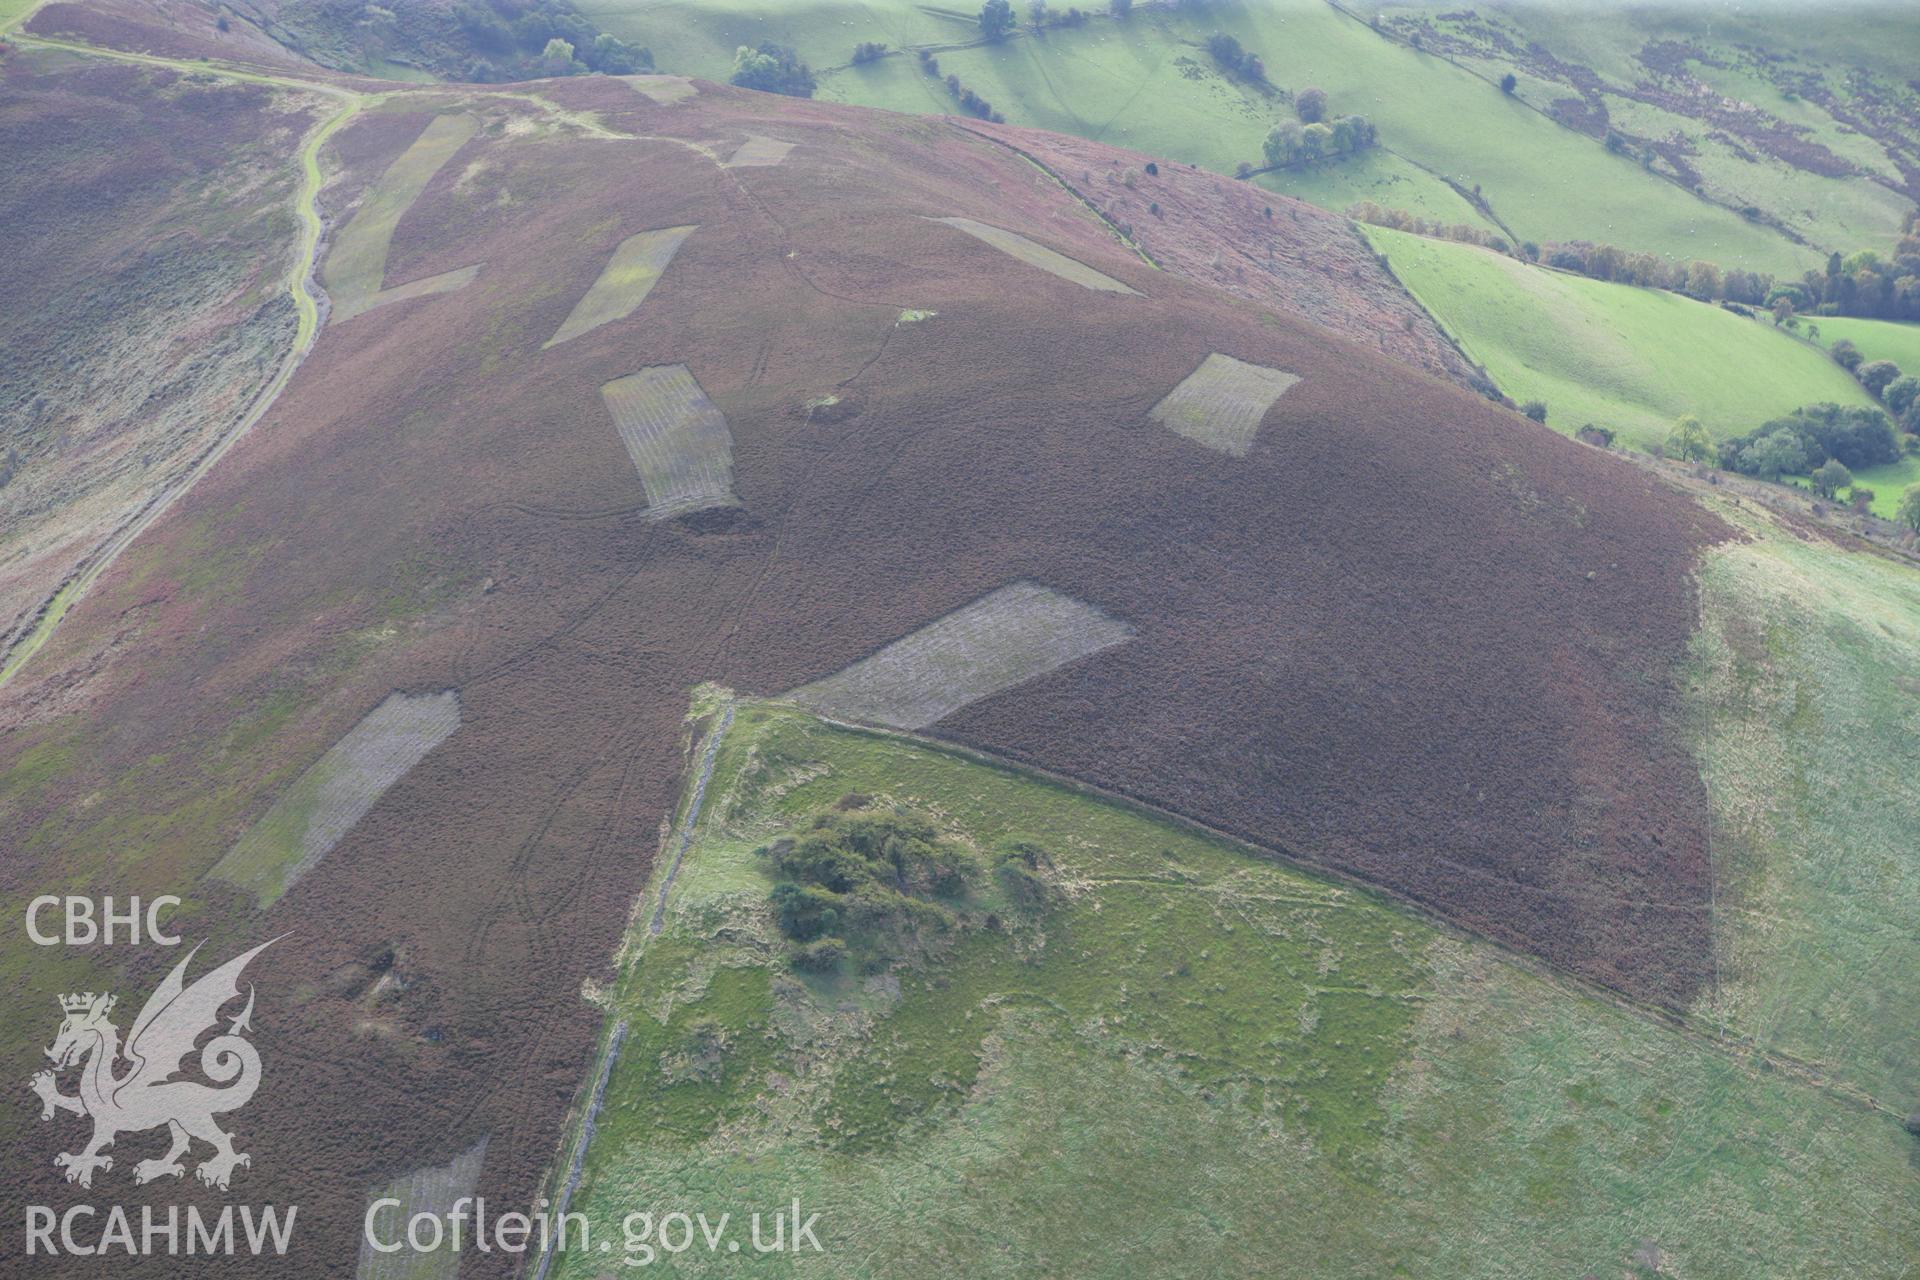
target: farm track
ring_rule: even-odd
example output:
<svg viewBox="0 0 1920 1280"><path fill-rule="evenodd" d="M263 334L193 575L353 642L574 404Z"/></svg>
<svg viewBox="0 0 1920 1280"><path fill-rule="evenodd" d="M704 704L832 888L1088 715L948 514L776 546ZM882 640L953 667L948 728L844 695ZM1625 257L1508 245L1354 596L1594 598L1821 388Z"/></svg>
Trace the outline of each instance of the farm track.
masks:
<svg viewBox="0 0 1920 1280"><path fill-rule="evenodd" d="M78 572L60 585L33 626L20 637L0 668L0 686L4 686L47 640L74 605L79 603L125 548L158 520L181 496L193 488L272 407L314 345L319 331L324 298L317 281L323 246L324 221L318 203L324 179L319 162L320 149L376 97L321 82L226 69L216 65L101 49L60 40L15 36L19 44L166 68L189 74L214 74L238 81L329 95L341 99L341 107L310 130L297 153L302 177L295 203L300 230L286 284L296 308L297 324L294 341L274 375L230 429L192 460L179 479L143 506L89 555Z"/></svg>

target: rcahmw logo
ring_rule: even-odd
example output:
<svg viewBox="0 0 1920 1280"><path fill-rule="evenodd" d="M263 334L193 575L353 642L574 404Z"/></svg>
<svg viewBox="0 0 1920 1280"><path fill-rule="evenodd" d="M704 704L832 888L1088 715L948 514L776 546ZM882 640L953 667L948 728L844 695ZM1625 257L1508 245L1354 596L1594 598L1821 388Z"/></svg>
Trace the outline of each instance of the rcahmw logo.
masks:
<svg viewBox="0 0 1920 1280"><path fill-rule="evenodd" d="M255 993L248 986L245 1006L220 1029L222 1009L241 997L240 975L269 941L187 984L185 974L198 948L175 966L142 1007L123 1040L112 1016L118 997L89 992L59 997L63 1019L47 1056L54 1066L31 1077L43 1122L65 1112L92 1120L93 1132L82 1148L53 1157L68 1181L90 1189L96 1173L110 1173L115 1160L105 1152L120 1135L164 1128L171 1143L163 1154L135 1162L130 1177L135 1185L183 1176L196 1143L212 1149L193 1169L198 1182L223 1191L251 1158L214 1119L244 1108L260 1086L261 1057L249 1040ZM26 1254L193 1254L286 1252L298 1208L239 1206L237 1233L235 1205L211 1213L194 1206L140 1207L138 1229L126 1207L78 1204L59 1212L48 1206L27 1206ZM179 1077L202 1035L217 1032L198 1050L198 1068L207 1081ZM76 1093L60 1091L61 1076L77 1070Z"/></svg>

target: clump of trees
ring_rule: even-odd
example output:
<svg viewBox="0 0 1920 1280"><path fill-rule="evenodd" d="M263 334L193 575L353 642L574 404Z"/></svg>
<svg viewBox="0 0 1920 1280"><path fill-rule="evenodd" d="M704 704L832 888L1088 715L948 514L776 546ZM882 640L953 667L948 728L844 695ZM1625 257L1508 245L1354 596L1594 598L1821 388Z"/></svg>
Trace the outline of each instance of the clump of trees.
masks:
<svg viewBox="0 0 1920 1280"><path fill-rule="evenodd" d="M1844 485L1851 485L1851 472L1897 461L1901 450L1891 421L1881 410L1825 403L1803 407L1766 423L1751 432L1720 442L1717 459L1724 469L1774 482L1784 475L1814 474L1829 461L1837 462L1849 473Z"/></svg>
<svg viewBox="0 0 1920 1280"><path fill-rule="evenodd" d="M1361 222L1434 238L1478 245L1510 256L1514 249L1504 237L1479 227L1463 223L1448 224L1418 216L1407 210L1384 208L1374 201L1366 200L1350 206L1344 216Z"/></svg>
<svg viewBox="0 0 1920 1280"><path fill-rule="evenodd" d="M1029 23L1036 33L1052 28L1076 27L1084 23L1089 15L1077 7L1070 7L1063 11L1056 10L1045 0L1033 0L1029 7Z"/></svg>
<svg viewBox="0 0 1920 1280"><path fill-rule="evenodd" d="M1815 490L1829 500L1833 499L1840 489L1850 487L1854 481L1851 471L1837 459L1830 458L1812 471L1811 477Z"/></svg>
<svg viewBox="0 0 1920 1280"><path fill-rule="evenodd" d="M1510 244L1504 237L1468 224L1446 224L1420 217L1406 210L1384 208L1372 201L1360 201L1346 210L1348 218L1432 237L1477 244L1512 256L1600 280L1679 292L1703 301L1731 303L1741 306L1774 306L1775 285L1771 275L1739 269L1723 270L1709 261L1680 262L1649 253L1627 251L1611 244L1583 241ZM1792 314L1790 305L1777 312L1780 319Z"/></svg>
<svg viewBox="0 0 1920 1280"><path fill-rule="evenodd" d="M888 45L883 42L865 41L856 44L851 60L853 65L864 65L880 59L888 52Z"/></svg>
<svg viewBox="0 0 1920 1280"><path fill-rule="evenodd" d="M1910 210L1903 219L1901 233L1888 257L1868 248L1846 256L1836 252L1830 255L1823 271L1807 271L1799 281L1781 283L1776 290L1798 312L1819 315L1843 315L1905 320L1920 320L1920 211Z"/></svg>
<svg viewBox="0 0 1920 1280"><path fill-rule="evenodd" d="M899 962L916 962L936 950L962 926L964 910L981 879L981 866L972 851L943 836L930 819L906 810L874 810L862 808L821 812L799 831L757 851L776 878L768 899L781 934L791 943L789 957L796 967L817 972L835 969L847 958L862 972L877 972ZM999 874L1002 883L1019 879L1018 871Z"/></svg>
<svg viewBox="0 0 1920 1280"><path fill-rule="evenodd" d="M978 21L981 32L989 41L1000 41L1014 29L1016 18L1010 0L986 0L979 13Z"/></svg>
<svg viewBox="0 0 1920 1280"><path fill-rule="evenodd" d="M1830 357L1855 377L1867 392L1882 402L1900 431L1920 436L1920 379L1904 374L1897 364L1889 360L1867 361L1850 340L1843 338L1835 341L1829 349Z"/></svg>
<svg viewBox="0 0 1920 1280"><path fill-rule="evenodd" d="M523 78L598 73L621 75L653 70L652 52L602 31L564 0L535 0L511 19L483 0L464 0L447 12L465 45L479 52L460 73L470 82L484 83Z"/></svg>
<svg viewBox="0 0 1920 1280"><path fill-rule="evenodd" d="M1270 167L1335 157L1358 152L1377 145L1376 127L1362 115L1338 117L1330 123L1318 122L1302 125L1293 121L1283 121L1270 131L1263 148L1266 164Z"/></svg>
<svg viewBox="0 0 1920 1280"><path fill-rule="evenodd" d="M1207 42L1208 51L1218 66L1227 73L1261 87L1266 87L1267 83L1263 61L1254 53L1245 49L1235 37L1224 33L1214 33Z"/></svg>
<svg viewBox="0 0 1920 1280"><path fill-rule="evenodd" d="M816 85L814 74L793 48L764 42L755 47L740 46L737 51L735 63L729 79L733 85L756 90L806 98L813 96Z"/></svg>
<svg viewBox="0 0 1920 1280"><path fill-rule="evenodd" d="M997 123L1004 123L1004 117L992 107L991 103L972 89L963 84L955 74L945 76L945 83L949 93L961 110L978 118Z"/></svg>
<svg viewBox="0 0 1920 1280"><path fill-rule="evenodd" d="M1629 252L1611 244L1582 241L1548 243L1541 251L1541 259L1548 265L1596 279L1679 292L1703 301L1730 301L1752 306L1762 306L1774 284L1771 275L1740 269L1722 269L1715 264L1701 260L1685 263L1642 252Z"/></svg>
<svg viewBox="0 0 1920 1280"><path fill-rule="evenodd" d="M1901 371L1894 362L1887 360L1878 360L1861 364L1855 371L1856 378L1867 391L1877 399L1881 398L1890 385L1901 376Z"/></svg>
<svg viewBox="0 0 1920 1280"><path fill-rule="evenodd" d="M1308 87L1300 90L1295 96L1295 104L1296 113L1301 121L1308 124L1324 121L1327 105L1327 93L1318 87Z"/></svg>
<svg viewBox="0 0 1920 1280"><path fill-rule="evenodd" d="M1880 395L1884 405L1904 431L1920 435L1920 378L1904 374L1894 378Z"/></svg>
<svg viewBox="0 0 1920 1280"><path fill-rule="evenodd" d="M1535 399L1524 402L1521 406L1521 411L1526 417L1535 422L1544 424L1548 416L1548 406L1546 402Z"/></svg>
<svg viewBox="0 0 1920 1280"><path fill-rule="evenodd" d="M1906 489L1897 508L1896 519L1917 534L1920 534L1920 484Z"/></svg>

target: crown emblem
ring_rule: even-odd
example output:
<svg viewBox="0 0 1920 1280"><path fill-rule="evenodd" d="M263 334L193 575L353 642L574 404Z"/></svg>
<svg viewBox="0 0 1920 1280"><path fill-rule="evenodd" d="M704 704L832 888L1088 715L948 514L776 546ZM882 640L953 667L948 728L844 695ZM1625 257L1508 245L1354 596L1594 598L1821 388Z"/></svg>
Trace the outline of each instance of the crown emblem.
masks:
<svg viewBox="0 0 1920 1280"><path fill-rule="evenodd" d="M59 996L59 1002L63 1011L69 1014L85 1012L93 1005L98 997L92 992L86 992ZM103 1013L110 1011L117 998L106 995L102 1008Z"/></svg>

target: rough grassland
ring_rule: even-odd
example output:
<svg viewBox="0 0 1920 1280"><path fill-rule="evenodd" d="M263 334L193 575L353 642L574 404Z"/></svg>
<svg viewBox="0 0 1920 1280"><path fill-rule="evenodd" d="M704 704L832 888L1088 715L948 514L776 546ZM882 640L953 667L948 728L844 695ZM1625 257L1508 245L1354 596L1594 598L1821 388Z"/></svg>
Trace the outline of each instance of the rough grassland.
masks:
<svg viewBox="0 0 1920 1280"><path fill-rule="evenodd" d="M414 696L395 693L386 699L297 778L208 874L255 894L262 906L269 906L325 856L392 786L459 727L460 710L458 694L451 692Z"/></svg>
<svg viewBox="0 0 1920 1280"><path fill-rule="evenodd" d="M1281 395L1300 380L1293 374L1246 363L1218 353L1210 353L1197 369L1174 388L1151 412L1152 419L1181 435L1209 447L1242 458L1250 451L1262 419Z"/></svg>
<svg viewBox="0 0 1920 1280"><path fill-rule="evenodd" d="M1634 1275L1635 1254L1660 1253L1661 1273L1703 1278L1900 1276L1920 1237L1909 1207L1920 1181L1898 1121L1751 1064L1736 1044L1696 1038L1510 965L1494 947L1461 941L1378 901L1133 811L922 743L832 728L787 710L748 703L736 716L658 937L636 925L607 1017L629 1024L574 1204L601 1233L635 1210L692 1204L736 1220L800 1197L826 1252L755 1262L771 1275L1450 1276ZM810 977L789 970L765 900L770 883L753 849L801 817L851 792L933 813L954 836L985 851L1014 833L1048 850L1055 898L1033 915L1000 903L990 879L975 891L1003 922L966 935L924 969ZM676 1274L733 1274L739 1261L698 1247L670 1259ZM573 1255L554 1270L562 1280L599 1275L603 1259Z"/></svg>
<svg viewBox="0 0 1920 1280"><path fill-rule="evenodd" d="M692 225L639 233L621 242L599 276L552 338L543 347L550 348L598 327L629 315L641 304L671 262L684 239L696 229Z"/></svg>
<svg viewBox="0 0 1920 1280"><path fill-rule="evenodd" d="M602 386L602 396L646 489L649 518L661 519L710 506L732 504L732 443L726 420L683 364L645 369Z"/></svg>
<svg viewBox="0 0 1920 1280"><path fill-rule="evenodd" d="M1136 290L1075 260L1017 233L963 217L930 218L964 232L1020 261L1090 290L1131 294L1137 294Z"/></svg>
<svg viewBox="0 0 1920 1280"><path fill-rule="evenodd" d="M447 1165L414 1170L368 1196L369 1208L377 1199L398 1199L399 1205L382 1207L375 1222L381 1244L404 1241L410 1220L418 1214L440 1217L442 1230L448 1229L447 1215L461 1198L473 1196L479 1180L487 1144L485 1139ZM355 1280L454 1280L460 1270L461 1256L448 1245L434 1251L418 1251L408 1247L393 1253L374 1249L371 1237L362 1240ZM465 1238L470 1238L473 1229L470 1221L464 1225Z"/></svg>
<svg viewBox="0 0 1920 1280"><path fill-rule="evenodd" d="M1920 573L1899 563L1755 524L1752 541L1722 546L1707 555L1702 572L1702 630L1696 639L1689 684L1702 770L1715 815L1717 993L1698 1012L1763 1049L1791 1053L1903 1114L1920 1107L1920 937L1912 925L1920 891Z"/></svg>
<svg viewBox="0 0 1920 1280"><path fill-rule="evenodd" d="M1507 395L1517 400L1543 399L1549 406L1548 425L1569 435L1587 422L1614 429L1624 443L1644 450L1663 442L1680 414L1696 414L1716 438L1740 434L1800 405L1825 401L1867 405L1874 403L1851 377L1809 345L1756 321L1668 292L1602 282L1525 264L1481 248L1369 227L1365 231L1414 294Z"/></svg>
<svg viewBox="0 0 1920 1280"><path fill-rule="evenodd" d="M1093 607L1029 581L1006 586L893 642L841 672L793 691L788 697L825 715L900 728L922 729L964 707L1131 638L1134 629Z"/></svg>
<svg viewBox="0 0 1920 1280"><path fill-rule="evenodd" d="M1642 170L1637 163L1513 100L1483 78L1376 34L1362 21L1317 0L1265 0L1188 15L1141 7L1124 23L1098 15L1081 28L1019 34L997 45L980 45L972 6L924 7L907 0L798 4L769 0L720 0L691 7L662 0L587 0L581 8L608 30L652 46L662 66L723 81L739 45L771 40L794 46L822 75L821 96L902 111L948 113L956 109L944 85L903 53L858 67L847 65L855 41L884 40L899 49L931 45L945 74L955 74L1015 123L1072 133L1229 173L1242 161L1258 163L1266 131L1291 112L1289 102L1222 77L1203 47L1210 33L1223 31L1263 58L1270 81L1290 91L1314 84L1327 90L1333 110L1366 114L1401 161L1369 159L1350 178L1341 161L1262 177L1270 188L1340 208L1362 197L1438 215L1467 204L1446 181L1480 190L1501 223L1520 239L1605 239L1637 249L1793 275L1819 263L1817 254ZM1483 220L1463 210L1444 214L1452 221Z"/></svg>
<svg viewBox="0 0 1920 1280"><path fill-rule="evenodd" d="M479 123L468 114L435 115L420 135L368 191L326 258L321 277L332 302L331 321L338 323L390 302L460 289L471 283L477 267L464 267L383 290L390 245L400 221L434 177L475 134Z"/></svg>

